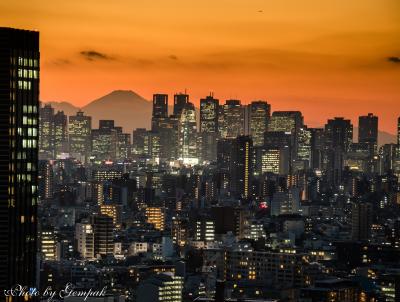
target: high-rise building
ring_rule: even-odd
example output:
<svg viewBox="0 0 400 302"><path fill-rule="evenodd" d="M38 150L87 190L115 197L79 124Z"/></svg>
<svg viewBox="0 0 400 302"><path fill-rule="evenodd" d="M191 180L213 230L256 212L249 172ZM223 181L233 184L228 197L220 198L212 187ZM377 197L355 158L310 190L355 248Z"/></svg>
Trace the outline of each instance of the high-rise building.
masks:
<svg viewBox="0 0 400 302"><path fill-rule="evenodd" d="M359 125L358 142L361 143L368 144L370 151L370 156L376 155L377 151L378 139L378 117L373 115L372 113L368 113L368 115L359 117Z"/></svg>
<svg viewBox="0 0 400 302"><path fill-rule="evenodd" d="M46 158L54 158L54 147L53 143L54 139L54 108L50 104L46 104L39 109L39 138L40 136L39 143L39 151L42 156Z"/></svg>
<svg viewBox="0 0 400 302"><path fill-rule="evenodd" d="M216 159L217 148L218 130L219 101L211 95L205 98L200 100L200 124L201 146L201 159L207 161L215 161Z"/></svg>
<svg viewBox="0 0 400 302"><path fill-rule="evenodd" d="M219 100L214 98L211 94L205 98L200 100L200 132L203 133L214 133L218 132L218 116Z"/></svg>
<svg viewBox="0 0 400 302"><path fill-rule="evenodd" d="M353 126L350 120L347 120L341 117L336 117L333 119L329 119L325 127L326 143L330 148L339 149L342 151L347 152L353 139Z"/></svg>
<svg viewBox="0 0 400 302"><path fill-rule="evenodd" d="M52 198L54 193L54 176L52 162L50 161L44 160L40 160L38 164L39 165L38 170L38 196L40 200L48 199Z"/></svg>
<svg viewBox="0 0 400 302"><path fill-rule="evenodd" d="M145 137L147 132L146 128L138 128L134 130L133 129L132 142L132 154L136 155L140 155L144 153L144 151Z"/></svg>
<svg viewBox="0 0 400 302"><path fill-rule="evenodd" d="M75 116L69 116L69 151L72 156L80 159L81 161L86 162L91 154L91 139L92 121L90 116L85 116L82 111L78 111Z"/></svg>
<svg viewBox="0 0 400 302"><path fill-rule="evenodd" d="M329 119L325 127L325 144L327 160L326 159L327 165L326 167L327 171L328 179L334 186L338 186L342 180L342 176L344 165L344 156L349 150L352 142L353 136L353 127L350 120L346 120L340 117L336 117L333 119Z"/></svg>
<svg viewBox="0 0 400 302"><path fill-rule="evenodd" d="M241 198L248 199L251 195L251 187L253 172L253 143L251 137L247 136L240 136L234 141L230 163L231 182L230 185L232 193L237 196Z"/></svg>
<svg viewBox="0 0 400 302"><path fill-rule="evenodd" d="M168 116L168 95L166 94L154 94L153 97L153 106L152 117L155 118L164 118Z"/></svg>
<svg viewBox="0 0 400 302"><path fill-rule="evenodd" d="M221 125L219 125L221 137L226 138L235 138L245 134L245 109L241 104L240 100L227 100L225 104L222 107L222 115Z"/></svg>
<svg viewBox="0 0 400 302"><path fill-rule="evenodd" d="M153 162L158 163L159 163L160 157L160 135L158 132L152 131L147 131L144 137L144 145L143 154L147 155Z"/></svg>
<svg viewBox="0 0 400 302"><path fill-rule="evenodd" d="M54 125L53 142L55 151L55 155L56 157L60 154L64 152L68 151L68 128L67 117L64 113L63 111L57 111L57 112L54 116Z"/></svg>
<svg viewBox="0 0 400 302"><path fill-rule="evenodd" d="M320 128L308 128L311 133L311 156L312 160L311 167L313 169L322 169L324 160L325 140L324 129Z"/></svg>
<svg viewBox="0 0 400 302"><path fill-rule="evenodd" d="M174 101L173 114L178 117L180 116L184 108L189 102L189 95L181 93L179 93L174 95Z"/></svg>
<svg viewBox="0 0 400 302"><path fill-rule="evenodd" d="M0 178L0 220L1 224L0 233L0 289L10 288L16 284L22 284L28 288L35 287L37 238L37 210L38 182L37 178L38 148L39 75L39 32L7 28L0 28Z"/></svg>
<svg viewBox="0 0 400 302"><path fill-rule="evenodd" d="M184 106L181 114L178 127L178 132L179 152L180 150L179 158L186 164L198 164L197 134L197 130L196 113L193 103L189 103Z"/></svg>
<svg viewBox="0 0 400 302"><path fill-rule="evenodd" d="M123 133L122 127L114 127L117 133L116 136L116 159L120 161L123 161L130 158L131 154L131 139L130 134L126 133Z"/></svg>
<svg viewBox="0 0 400 302"><path fill-rule="evenodd" d="M114 127L114 120L99 120L99 129L92 129L92 154L96 161L109 160L116 160L117 135L117 131Z"/></svg>
<svg viewBox="0 0 400 302"><path fill-rule="evenodd" d="M146 280L141 284L139 286L137 292L137 302L146 302L150 301L155 302L159 301L182 302L182 296L184 280L183 277L173 275L172 273L160 273Z"/></svg>
<svg viewBox="0 0 400 302"><path fill-rule="evenodd" d="M267 102L263 101L255 101L248 105L249 109L249 116L248 120L249 124L249 133L252 137L254 145L254 147L259 147L264 145L264 134L267 130L271 107Z"/></svg>
<svg viewBox="0 0 400 302"><path fill-rule="evenodd" d="M303 167L304 169L309 168L311 167L312 153L311 142L312 134L310 130L305 126L300 128L299 127L297 141L298 145L297 156L297 160L303 163Z"/></svg>

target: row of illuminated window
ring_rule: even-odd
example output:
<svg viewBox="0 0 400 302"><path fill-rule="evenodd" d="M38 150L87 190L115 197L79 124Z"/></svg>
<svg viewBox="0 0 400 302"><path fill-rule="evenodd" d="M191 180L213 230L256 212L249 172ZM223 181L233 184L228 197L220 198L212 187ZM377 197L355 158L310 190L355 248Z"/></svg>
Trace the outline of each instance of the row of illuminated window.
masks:
<svg viewBox="0 0 400 302"><path fill-rule="evenodd" d="M37 120L36 118L32 118L25 116L23 116L23 125L37 125Z"/></svg>
<svg viewBox="0 0 400 302"><path fill-rule="evenodd" d="M22 142L22 147L25 148L36 148L37 146L37 140L35 139L23 139Z"/></svg>
<svg viewBox="0 0 400 302"><path fill-rule="evenodd" d="M23 90L30 90L32 89L32 85L31 81L23 80L18 80L18 89Z"/></svg>
<svg viewBox="0 0 400 302"><path fill-rule="evenodd" d="M18 77L20 78L24 78L37 79L38 77L38 72L37 70L25 69L18 69Z"/></svg>
<svg viewBox="0 0 400 302"><path fill-rule="evenodd" d="M18 130L18 134L21 135L26 135L30 137L36 137L38 133L37 128L30 128L32 127L27 128L27 129L26 133L23 128L19 127Z"/></svg>
<svg viewBox="0 0 400 302"><path fill-rule="evenodd" d="M23 105L23 113L37 113L37 106L31 105Z"/></svg>
<svg viewBox="0 0 400 302"><path fill-rule="evenodd" d="M22 57L18 57L18 65L21 66L37 67L39 66L39 62L38 59L34 59ZM14 61L13 63L15 64L16 62ZM15 61L15 58L14 59Z"/></svg>

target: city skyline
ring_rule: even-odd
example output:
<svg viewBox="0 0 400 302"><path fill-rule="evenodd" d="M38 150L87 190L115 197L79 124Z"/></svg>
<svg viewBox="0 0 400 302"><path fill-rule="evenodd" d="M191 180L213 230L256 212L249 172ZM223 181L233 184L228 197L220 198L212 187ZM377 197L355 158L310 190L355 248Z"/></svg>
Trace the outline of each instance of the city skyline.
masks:
<svg viewBox="0 0 400 302"><path fill-rule="evenodd" d="M186 4L176 1L168 4L159 2L156 6L119 1L113 4L87 1L83 4L72 1L56 7L43 1L21 5L10 1L0 4L0 12L4 25L25 28L36 28L42 32L42 67L41 95L43 101L67 101L80 106L115 89L131 89L150 99L153 93L160 92L171 94L187 89L197 107L202 97L212 90L220 99L238 98L245 103L264 98L277 110L302 110L308 125L319 126L328 118L339 115L351 118L354 123L359 115L363 114L366 102L369 111L381 117L381 129L392 134L396 124L395 118L400 114L397 104L400 96L397 80L399 71L398 35L400 30L397 14L399 4L390 0L382 2L368 1L336 2L329 6L318 1L275 3L266 4L261 1L226 3L213 3L207 2Z"/></svg>
<svg viewBox="0 0 400 302"><path fill-rule="evenodd" d="M100 302L193 302L257 302L400 302L400 76L400 3L396 0L336 0L331 3L318 0L161 1L145 2L126 0L15 1L0 1L0 192L0 302Z"/></svg>

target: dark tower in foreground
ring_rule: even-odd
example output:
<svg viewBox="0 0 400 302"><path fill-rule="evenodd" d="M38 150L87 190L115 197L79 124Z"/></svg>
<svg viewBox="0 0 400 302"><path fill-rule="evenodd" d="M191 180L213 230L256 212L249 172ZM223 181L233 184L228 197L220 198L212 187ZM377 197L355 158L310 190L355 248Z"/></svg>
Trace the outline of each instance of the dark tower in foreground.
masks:
<svg viewBox="0 0 400 302"><path fill-rule="evenodd" d="M37 174L38 152L38 112L39 80L39 32L6 28L0 28L0 225L0 289L6 289L15 284L19 284L34 288L35 282L37 223ZM4 300L4 295L0 295L0 301Z"/></svg>

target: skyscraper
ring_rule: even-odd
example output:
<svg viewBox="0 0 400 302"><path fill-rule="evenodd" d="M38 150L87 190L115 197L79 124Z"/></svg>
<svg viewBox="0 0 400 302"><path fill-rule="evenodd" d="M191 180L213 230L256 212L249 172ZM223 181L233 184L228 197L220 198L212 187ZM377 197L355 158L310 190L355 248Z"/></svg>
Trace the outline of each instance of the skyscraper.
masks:
<svg viewBox="0 0 400 302"><path fill-rule="evenodd" d="M350 120L347 120L341 117L336 117L333 119L329 119L327 124L325 126L326 141L327 145L331 148L339 149L346 152L349 148L353 138L353 127Z"/></svg>
<svg viewBox="0 0 400 302"><path fill-rule="evenodd" d="M185 105L182 111L178 126L179 130L178 131L179 149L180 153L179 158L183 160L184 163L191 164L198 164L197 135L197 131L196 114L194 106L191 102Z"/></svg>
<svg viewBox="0 0 400 302"><path fill-rule="evenodd" d="M244 135L245 131L245 112L244 108L241 104L240 100L227 100L223 108L223 123L220 127L221 136L225 138L236 138L237 136Z"/></svg>
<svg viewBox="0 0 400 302"><path fill-rule="evenodd" d="M78 111L76 115L69 117L69 139L70 153L75 157L82 158L82 160L86 161L90 155L91 149L91 116L85 116L82 111Z"/></svg>
<svg viewBox="0 0 400 302"><path fill-rule="evenodd" d="M54 145L53 143L54 139L54 108L50 104L46 104L39 109L39 133L40 137L39 144L39 151L44 157L49 158L53 157Z"/></svg>
<svg viewBox="0 0 400 302"><path fill-rule="evenodd" d="M0 289L6 289L15 284L22 284L28 287L35 287L36 248L37 242L37 185L38 140L39 74L39 32L6 28L0 28L0 171L0 264Z"/></svg>
<svg viewBox="0 0 400 302"><path fill-rule="evenodd" d="M239 197L246 199L250 197L251 193L251 186L253 171L253 143L251 137L247 136L239 136L234 142L232 150L231 163L230 161L231 183L231 189L234 194Z"/></svg>
<svg viewBox="0 0 400 302"><path fill-rule="evenodd" d="M214 98L211 94L205 98L200 100L200 132L203 133L216 133L218 130L218 112L219 100Z"/></svg>
<svg viewBox="0 0 400 302"><path fill-rule="evenodd" d="M347 120L341 117L336 117L333 119L329 119L325 127L325 146L326 150L327 158L328 179L336 186L341 182L342 176L342 172L344 165L344 154L349 151L352 142L353 136L353 127L350 120Z"/></svg>
<svg viewBox="0 0 400 302"><path fill-rule="evenodd" d="M114 127L114 120L99 120L99 129L92 129L92 156L94 156L96 161L109 160L115 160L116 156L117 136L117 132Z"/></svg>
<svg viewBox="0 0 400 302"><path fill-rule="evenodd" d="M154 94L153 97L153 106L152 117L155 118L160 118L167 117L168 115L168 95L166 94Z"/></svg>
<svg viewBox="0 0 400 302"><path fill-rule="evenodd" d="M53 135L54 141L55 157L61 153L66 151L67 149L68 137L68 132L67 117L64 113L63 111L57 111L57 112L54 116L54 137Z"/></svg>
<svg viewBox="0 0 400 302"><path fill-rule="evenodd" d="M271 106L267 102L263 101L253 101L249 106L249 132L252 137L253 141L255 147L259 147L264 145L264 134L267 130L268 123L270 115Z"/></svg>
<svg viewBox="0 0 400 302"><path fill-rule="evenodd" d="M173 113L174 115L179 117L180 116L182 112L184 107L189 103L189 95L180 93L174 95L174 104Z"/></svg>
<svg viewBox="0 0 400 302"><path fill-rule="evenodd" d="M200 124L201 146L201 152L202 150L201 158L204 160L211 161L216 160L217 143L218 135L218 125L219 103L219 99L214 99L212 95L200 100Z"/></svg>
<svg viewBox="0 0 400 302"><path fill-rule="evenodd" d="M372 156L376 154L377 153L378 135L378 117L373 115L372 113L368 113L368 115L359 117L359 128L358 139L359 143L367 144L370 150L370 155Z"/></svg>

